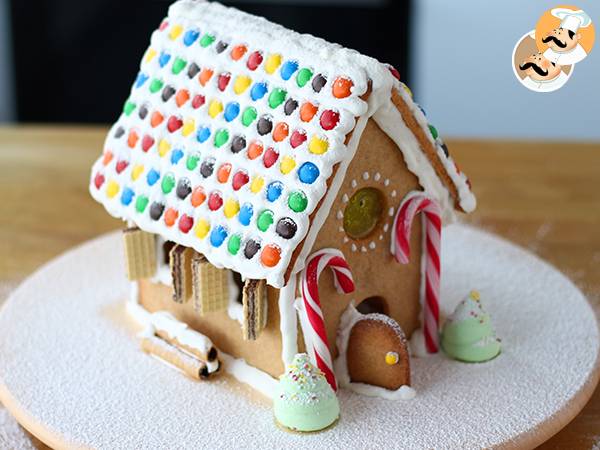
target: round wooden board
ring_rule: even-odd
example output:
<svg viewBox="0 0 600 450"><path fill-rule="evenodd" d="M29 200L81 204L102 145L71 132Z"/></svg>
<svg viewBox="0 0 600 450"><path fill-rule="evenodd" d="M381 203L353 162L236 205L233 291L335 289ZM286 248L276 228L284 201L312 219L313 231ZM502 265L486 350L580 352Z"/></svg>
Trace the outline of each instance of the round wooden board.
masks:
<svg viewBox="0 0 600 450"><path fill-rule="evenodd" d="M335 427L317 435L297 435L283 432L274 426L269 403L250 394L246 387L223 377L208 383L194 382L140 352L135 337L137 327L126 315L124 304L129 286L124 277L120 235L114 233L90 242L67 253L41 268L15 291L0 313L0 400L30 432L53 448L125 448L240 447L340 448L391 447L429 448L534 447L552 436L579 412L598 384L599 334L595 317L585 298L567 278L534 256L498 238L464 226L452 226L445 229L443 244L443 312L448 314L469 290L477 287L503 341L503 353L496 359L486 364L466 364L449 360L443 355L422 359L413 358L412 379L418 397L409 401L393 401L364 397L344 390L340 392L342 417Z"/></svg>

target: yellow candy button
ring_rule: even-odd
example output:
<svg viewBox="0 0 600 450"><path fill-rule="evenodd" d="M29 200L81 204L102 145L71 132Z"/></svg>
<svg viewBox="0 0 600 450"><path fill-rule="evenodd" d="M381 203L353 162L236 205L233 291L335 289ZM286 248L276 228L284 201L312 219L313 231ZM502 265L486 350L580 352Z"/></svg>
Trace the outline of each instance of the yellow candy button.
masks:
<svg viewBox="0 0 600 450"><path fill-rule="evenodd" d="M176 25L174 26L173 26L169 34L169 38L172 40L174 40L178 38L181 34L183 30L183 27L180 25Z"/></svg>
<svg viewBox="0 0 600 450"><path fill-rule="evenodd" d="M260 191L264 185L264 180L262 177L258 176L253 179L253 180L250 187L251 192L256 193L260 192Z"/></svg>
<svg viewBox="0 0 600 450"><path fill-rule="evenodd" d="M120 187L118 183L113 180L112 180L107 183L106 192L106 196L109 198L114 198L118 193L120 189Z"/></svg>
<svg viewBox="0 0 600 450"><path fill-rule="evenodd" d="M131 179L134 181L136 181L144 171L144 166L138 164L133 167L131 173Z"/></svg>
<svg viewBox="0 0 600 450"><path fill-rule="evenodd" d="M265 63L265 71L269 74L273 74L281 64L282 58L283 57L279 54L271 54L273 55L269 55Z"/></svg>
<svg viewBox="0 0 600 450"><path fill-rule="evenodd" d="M186 119L183 126L182 130L182 134L185 138L186 137L193 133L195 129L195 121L192 119Z"/></svg>
<svg viewBox="0 0 600 450"><path fill-rule="evenodd" d="M316 136L313 136L309 144L309 151L314 154L324 154L328 149L329 144L328 143L327 139L323 139Z"/></svg>
<svg viewBox="0 0 600 450"><path fill-rule="evenodd" d="M409 87L405 85L403 85L404 90L406 91L411 98L413 98L413 94Z"/></svg>
<svg viewBox="0 0 600 450"><path fill-rule="evenodd" d="M159 155L162 157L164 156L170 151L171 147L170 143L166 140L165 139L161 139L159 143L158 150Z"/></svg>
<svg viewBox="0 0 600 450"><path fill-rule="evenodd" d="M216 100L212 100L209 105L209 109L208 112L210 117L213 118L217 117L223 110L223 105L220 101Z"/></svg>
<svg viewBox="0 0 600 450"><path fill-rule="evenodd" d="M230 198L225 202L224 209L224 213L225 217L229 219L235 217L239 211L240 209L239 203L237 200Z"/></svg>
<svg viewBox="0 0 600 450"><path fill-rule="evenodd" d="M145 62L147 63L151 61L157 54L157 51L151 48L150 47L147 51L145 58Z"/></svg>
<svg viewBox="0 0 600 450"><path fill-rule="evenodd" d="M233 88L235 93L235 94L239 95L246 91L246 90L250 85L252 82L251 78L247 76L239 76L235 79Z"/></svg>
<svg viewBox="0 0 600 450"><path fill-rule="evenodd" d="M194 228L195 235L199 238L202 239L206 237L210 229L210 225L209 222L204 219L199 219L196 224Z"/></svg>
<svg viewBox="0 0 600 450"><path fill-rule="evenodd" d="M393 365L397 364L399 360L399 356L398 353L394 352L387 352L386 356L385 357L385 362L389 365Z"/></svg>
<svg viewBox="0 0 600 450"><path fill-rule="evenodd" d="M280 164L280 170L283 175L290 173L295 167L296 165L295 159L289 156L285 156L282 160Z"/></svg>

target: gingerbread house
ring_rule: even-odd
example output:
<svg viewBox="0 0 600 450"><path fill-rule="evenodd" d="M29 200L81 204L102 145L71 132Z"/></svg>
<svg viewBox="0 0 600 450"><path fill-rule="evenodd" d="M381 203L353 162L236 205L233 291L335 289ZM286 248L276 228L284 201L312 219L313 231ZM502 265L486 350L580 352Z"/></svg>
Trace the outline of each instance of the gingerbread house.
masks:
<svg viewBox="0 0 600 450"><path fill-rule="evenodd" d="M183 347L185 355L214 360L213 346L272 377L278 377L296 352L306 349L321 368L332 370L342 380L394 389L409 383L404 336L410 338L424 321L422 304L431 288L423 255L432 242L424 236L428 227L405 227L412 255L407 264L397 264L390 248L398 238L400 208L406 200L419 194L436 207L438 220L452 221L455 211L471 212L476 204L467 179L454 162L435 128L431 125L394 68L372 58L312 36L296 33L266 20L214 2L179 0L170 7L168 16L154 32L123 111L106 138L104 152L93 166L89 192L112 215L129 223L124 235L128 276L132 281L132 308L159 331L158 335ZM338 290L347 275L353 285ZM327 264L335 270L318 276ZM216 369L209 364L205 375Z"/></svg>

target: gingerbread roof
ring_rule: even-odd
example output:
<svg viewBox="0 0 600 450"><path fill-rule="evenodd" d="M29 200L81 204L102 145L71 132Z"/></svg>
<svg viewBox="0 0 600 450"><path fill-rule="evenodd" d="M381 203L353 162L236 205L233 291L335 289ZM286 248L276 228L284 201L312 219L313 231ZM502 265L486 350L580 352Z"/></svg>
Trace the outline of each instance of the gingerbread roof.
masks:
<svg viewBox="0 0 600 450"><path fill-rule="evenodd" d="M90 192L112 215L134 223L142 229L202 252L213 265L233 269L246 278L263 279L280 288L295 250L306 239L308 245L323 221L314 215L330 192L333 196L356 149L367 118L373 116L383 129L393 135L394 121L403 121L402 109L393 106L392 91L425 133L419 138L429 142L429 150L406 155L407 165L419 178L424 188L436 192L445 206L456 204L465 211L475 207L466 179L443 152L445 147L389 66L353 51L308 35L299 34L265 20L219 4L195 0L181 0L171 5L168 16L154 33L122 113L107 136L104 152L92 169Z"/></svg>

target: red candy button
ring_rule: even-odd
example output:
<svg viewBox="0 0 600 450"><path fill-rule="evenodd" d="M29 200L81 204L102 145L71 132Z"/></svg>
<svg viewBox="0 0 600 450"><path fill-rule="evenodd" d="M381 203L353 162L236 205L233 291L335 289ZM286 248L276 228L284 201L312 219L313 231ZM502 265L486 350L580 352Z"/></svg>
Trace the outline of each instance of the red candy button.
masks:
<svg viewBox="0 0 600 450"><path fill-rule="evenodd" d="M180 129L183 125L183 121L180 117L172 116L168 119L167 126L168 131L172 133Z"/></svg>
<svg viewBox="0 0 600 450"><path fill-rule="evenodd" d="M165 21L162 21L159 27L159 30L162 31L163 31L168 27L169 23L167 20L163 20Z"/></svg>
<svg viewBox="0 0 600 450"><path fill-rule="evenodd" d="M223 200L219 192L214 192L210 194L208 201L208 206L211 211L215 211L219 209L223 204Z"/></svg>
<svg viewBox="0 0 600 450"><path fill-rule="evenodd" d="M145 135L142 140L142 149L145 153L146 152L153 146L155 142L154 138L149 135Z"/></svg>
<svg viewBox="0 0 600 450"><path fill-rule="evenodd" d="M400 80L400 74L398 70L394 67L390 65L388 65L388 68L393 76L397 79Z"/></svg>
<svg viewBox="0 0 600 450"><path fill-rule="evenodd" d="M331 130L335 128L339 122L339 113L335 111L331 110L325 110L322 114L320 118L320 123L321 127L325 130Z"/></svg>
<svg viewBox="0 0 600 450"><path fill-rule="evenodd" d="M290 140L290 144L292 148L296 148L304 143L307 139L306 132L303 130L295 130L292 134Z"/></svg>
<svg viewBox="0 0 600 450"><path fill-rule="evenodd" d="M248 174L244 171L239 171L235 173L233 177L232 184L234 191L238 191L242 187L249 182L249 178Z"/></svg>
<svg viewBox="0 0 600 450"><path fill-rule="evenodd" d="M261 52L257 51L255 51L248 57L247 66L250 70L254 71L255 70L259 67L263 60L263 56Z"/></svg>
<svg viewBox="0 0 600 450"><path fill-rule="evenodd" d="M218 82L218 86L219 90L223 92L226 88L229 83L231 78L231 74L229 73L224 73L220 75L219 74Z"/></svg>
<svg viewBox="0 0 600 450"><path fill-rule="evenodd" d="M97 173L94 178L94 184L98 190L102 186L105 181L105 177L100 173Z"/></svg>
<svg viewBox="0 0 600 450"><path fill-rule="evenodd" d="M193 226L194 221L193 218L185 214L183 214L179 220L179 229L184 233L188 233Z"/></svg>
<svg viewBox="0 0 600 450"><path fill-rule="evenodd" d="M124 160L119 160L116 165L116 170L117 174L119 174L126 169L129 164L129 162Z"/></svg>
<svg viewBox="0 0 600 450"><path fill-rule="evenodd" d="M266 151L263 158L263 163L266 168L270 168L271 167L275 164L278 159L279 155L272 147L269 147Z"/></svg>

